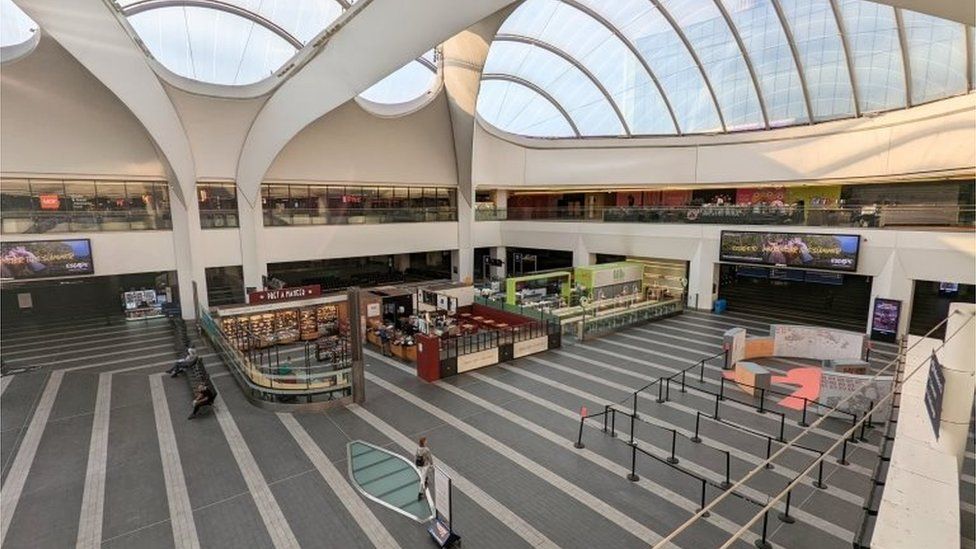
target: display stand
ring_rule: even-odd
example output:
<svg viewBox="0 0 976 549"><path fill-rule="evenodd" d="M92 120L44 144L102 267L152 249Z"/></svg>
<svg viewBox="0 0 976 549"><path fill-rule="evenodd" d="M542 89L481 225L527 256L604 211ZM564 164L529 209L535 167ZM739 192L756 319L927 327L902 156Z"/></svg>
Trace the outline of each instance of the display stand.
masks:
<svg viewBox="0 0 976 549"><path fill-rule="evenodd" d="M456 543L460 545L460 536L453 530L452 517L452 482L449 476L440 469L434 466L434 483L435 491L434 498L435 510L434 517L429 524L428 531L440 548L449 547Z"/></svg>

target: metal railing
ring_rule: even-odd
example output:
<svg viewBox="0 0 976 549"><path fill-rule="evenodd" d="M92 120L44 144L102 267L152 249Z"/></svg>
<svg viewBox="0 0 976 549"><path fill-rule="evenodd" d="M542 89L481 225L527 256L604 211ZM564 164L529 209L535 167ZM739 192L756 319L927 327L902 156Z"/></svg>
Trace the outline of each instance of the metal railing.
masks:
<svg viewBox="0 0 976 549"><path fill-rule="evenodd" d="M430 207L426 208L374 208L352 209L264 209L264 226L340 225L403 223L426 222L448 222L457 221L457 209L453 207Z"/></svg>
<svg viewBox="0 0 976 549"><path fill-rule="evenodd" d="M559 329L558 323L548 320L546 321L535 321L517 326L499 329L494 329L471 334L462 335L442 340L440 344L440 359L443 360L496 348L502 345L508 345L558 333Z"/></svg>
<svg viewBox="0 0 976 549"><path fill-rule="evenodd" d="M168 212L152 214L142 211L85 211L31 212L4 210L0 225L4 234L31 234L85 232L153 230L172 230L172 222Z"/></svg>
<svg viewBox="0 0 976 549"><path fill-rule="evenodd" d="M538 319L541 321L552 321L558 323L559 319L550 313L540 308L534 307L527 307L520 305L513 305L509 304L504 301L492 300L476 295L474 298L474 303L507 312L530 318Z"/></svg>
<svg viewBox="0 0 976 549"><path fill-rule="evenodd" d="M636 223L733 224L856 227L870 227L925 226L973 228L976 224L976 204L929 204L881 206L801 207L794 205L719 205L709 204L700 206L641 206L629 207L605 206L584 208L510 207L506 209L482 208L475 210L475 220L482 221L528 220Z"/></svg>
<svg viewBox="0 0 976 549"><path fill-rule="evenodd" d="M603 314L587 313L587 309L584 307L582 320L580 320L576 335L578 339L583 340L589 337L595 337L616 331L634 325L674 315L684 311L684 299L679 299L655 303L641 302Z"/></svg>

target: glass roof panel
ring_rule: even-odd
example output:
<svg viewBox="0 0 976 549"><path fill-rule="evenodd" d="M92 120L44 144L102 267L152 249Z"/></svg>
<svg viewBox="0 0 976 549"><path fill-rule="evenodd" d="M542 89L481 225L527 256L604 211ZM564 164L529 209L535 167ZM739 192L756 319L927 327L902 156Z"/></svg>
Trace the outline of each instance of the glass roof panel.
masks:
<svg viewBox="0 0 976 549"><path fill-rule="evenodd" d="M976 33L963 25L863 0L526 0L505 20L489 52L485 78L493 81L477 99L492 108L478 110L484 120L512 131L518 124L535 127L564 117L584 135L604 135L610 126L619 126L624 135L654 135L731 131L819 122L900 108L965 92L971 86L976 66ZM518 118L531 100L545 122ZM491 117L505 112L520 119L497 121ZM554 123L566 134L562 121ZM503 82L508 75L516 82Z"/></svg>
<svg viewBox="0 0 976 549"><path fill-rule="evenodd" d="M815 120L820 121L850 116L854 116L853 93L843 44L835 17L829 0L779 0L797 47L806 79Z"/></svg>
<svg viewBox="0 0 976 549"><path fill-rule="evenodd" d="M808 122L809 118L800 77L790 45L772 0L722 0L724 6L739 33L757 76L766 107L770 125L774 127Z"/></svg>
<svg viewBox="0 0 976 549"><path fill-rule="evenodd" d="M582 0L582 2L602 15L632 44L649 66L660 83L674 111L682 133L710 132L722 129L715 104L706 86L701 72L674 29L663 15L648 0L618 0L608 3L597 0Z"/></svg>
<svg viewBox="0 0 976 549"><path fill-rule="evenodd" d="M130 23L142 39L150 53L161 63L175 73L194 80L227 85L242 85L259 81L271 75L297 52L294 47L275 33L245 18L218 10L187 6L174 6L153 9L129 16Z"/></svg>
<svg viewBox="0 0 976 549"><path fill-rule="evenodd" d="M567 112L583 135L617 136L625 133L619 119L606 97L588 76L568 61L556 54L543 48L519 42L497 42L499 49L492 52L486 61L485 74L498 73L494 61L503 58L521 60L521 62L498 66L498 69L505 69L504 74L509 74L531 83L550 94ZM512 70L517 63L517 68Z"/></svg>
<svg viewBox="0 0 976 549"><path fill-rule="evenodd" d="M20 44L31 38L38 29L38 25L17 6L10 0L0 0L0 47L6 47Z"/></svg>
<svg viewBox="0 0 976 549"><path fill-rule="evenodd" d="M435 81L439 76L437 71L415 59L360 94L360 97L372 102L392 105L408 103L430 92ZM434 50L430 50L420 57L434 65Z"/></svg>
<svg viewBox="0 0 976 549"><path fill-rule="evenodd" d="M881 111L904 107L907 102L903 59L894 8L886 5L860 0L838 0L852 56L861 112Z"/></svg>
<svg viewBox="0 0 976 549"><path fill-rule="evenodd" d="M478 97L484 97L477 102L477 110L479 115L504 131L531 137L575 137L575 133L569 123L552 103L531 89L513 82L494 80L482 80Z"/></svg>
<svg viewBox="0 0 976 549"><path fill-rule="evenodd" d="M728 130L753 129L765 126L756 91L743 56L723 15L712 1L694 0L661 0L662 7L670 12L697 54L714 90Z"/></svg>
<svg viewBox="0 0 976 549"><path fill-rule="evenodd" d="M911 76L912 104L918 104L965 92L967 88L965 30L961 24L902 9L902 19L905 30L909 56L909 64Z"/></svg>

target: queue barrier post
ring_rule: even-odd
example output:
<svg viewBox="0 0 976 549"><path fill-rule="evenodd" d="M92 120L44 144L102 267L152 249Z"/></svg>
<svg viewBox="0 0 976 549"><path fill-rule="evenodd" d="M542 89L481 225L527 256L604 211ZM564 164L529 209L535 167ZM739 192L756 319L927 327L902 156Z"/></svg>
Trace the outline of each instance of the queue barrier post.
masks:
<svg viewBox="0 0 976 549"><path fill-rule="evenodd" d="M723 375L720 379L720 388L718 398L720 400L724 400L724 387L726 379Z"/></svg>
<svg viewBox="0 0 976 549"><path fill-rule="evenodd" d="M615 430L616 408L611 408L611 423L610 436L615 438L617 434Z"/></svg>
<svg viewBox="0 0 976 549"><path fill-rule="evenodd" d="M781 442L785 442L785 414L781 414L780 417L781 418L780 422L779 435L778 440Z"/></svg>
<svg viewBox="0 0 976 549"><path fill-rule="evenodd" d="M849 440L850 444L857 444L858 442L856 434L857 430L857 426L858 416L856 412L852 414L852 427Z"/></svg>
<svg viewBox="0 0 976 549"><path fill-rule="evenodd" d="M803 403L802 416L800 422L797 424L801 427L808 427L809 425L806 420L807 416L807 409L809 401L807 397L803 397Z"/></svg>
<svg viewBox="0 0 976 549"><path fill-rule="evenodd" d="M766 388L760 388L760 400L759 404L758 413L763 414L766 412L764 407L765 401L765 396Z"/></svg>
<svg viewBox="0 0 976 549"><path fill-rule="evenodd" d="M606 434L608 427L609 406L608 403L605 407L603 417L603 426L602 431Z"/></svg>
<svg viewBox="0 0 976 549"><path fill-rule="evenodd" d="M866 422L868 427L869 428L873 428L873 417L874 401L872 400L869 405L869 410L873 411L872 412L868 414L868 418Z"/></svg>
<svg viewBox="0 0 976 549"><path fill-rule="evenodd" d="M638 395L639 391L635 391L633 395L633 400L632 409L633 407L632 415L632 419L638 417Z"/></svg>
<svg viewBox="0 0 976 549"><path fill-rule="evenodd" d="M757 549L772 549L772 545L767 540L768 515L768 511L763 512L763 518L762 527L761 534L762 532L761 538L757 539L754 543Z"/></svg>
<svg viewBox="0 0 976 549"><path fill-rule="evenodd" d="M823 482L823 454L821 454L821 458L818 467L818 476L817 480L813 484L813 486L819 489L826 489L827 487Z"/></svg>
<svg viewBox="0 0 976 549"><path fill-rule="evenodd" d="M849 465L849 461L847 459L847 451L848 441L846 438L843 443L841 457L837 461L837 463L843 466Z"/></svg>
<svg viewBox="0 0 976 549"><path fill-rule="evenodd" d="M704 371L705 361L703 358L700 362L700 383L704 383Z"/></svg>
<svg viewBox="0 0 976 549"><path fill-rule="evenodd" d="M772 443L772 437L767 436L766 455L765 459L768 461L771 455ZM770 462L765 465L765 468L769 470L773 469L774 467L773 463Z"/></svg>
<svg viewBox="0 0 976 549"><path fill-rule="evenodd" d="M784 511L778 515L779 520L785 523L790 524L795 523L795 518L790 515L791 503L791 498L792 490L787 492L787 493Z"/></svg>
<svg viewBox="0 0 976 549"><path fill-rule="evenodd" d="M730 481L730 475L731 473L730 468L731 466L730 451L726 450L725 453L725 480L720 484L721 488L726 489L730 488L732 485Z"/></svg>
<svg viewBox="0 0 976 549"><path fill-rule="evenodd" d="M675 456L676 448L677 429L672 429L671 451L670 456L665 460L671 464L677 464L680 460Z"/></svg>
<svg viewBox="0 0 976 549"><path fill-rule="evenodd" d="M658 396L656 402L660 404L665 402L663 395L663 385L661 382L661 378L659 378L658 381Z"/></svg>
<svg viewBox="0 0 976 549"><path fill-rule="evenodd" d="M703 477L701 480L701 506L699 510L700 511L705 508L706 504L706 481ZM710 512L706 511L702 515L702 517L710 517Z"/></svg>
<svg viewBox="0 0 976 549"><path fill-rule="evenodd" d="M696 411L696 419L694 436L690 440L694 443L700 443L701 439L699 436L699 432L701 415L701 411Z"/></svg>
<svg viewBox="0 0 976 549"><path fill-rule="evenodd" d="M637 445L633 442L631 443L632 451L632 464L630 473L626 476L629 481L635 482L639 480L639 477L636 473L636 465Z"/></svg>
<svg viewBox="0 0 976 549"><path fill-rule="evenodd" d="M685 383L686 374L685 370L682 370L681 375L681 387L680 391L681 393L685 393L686 392Z"/></svg>
<svg viewBox="0 0 976 549"><path fill-rule="evenodd" d="M671 377L667 377L665 381L665 400L666 402L670 400L670 385Z"/></svg>
<svg viewBox="0 0 976 549"><path fill-rule="evenodd" d="M636 414L634 414L629 417L631 418L630 425L630 444L633 445L634 443L635 425L635 421L637 417Z"/></svg>
<svg viewBox="0 0 976 549"><path fill-rule="evenodd" d="M582 437L584 424L585 420L585 416L581 416L579 428L578 433L578 438L574 445L575 448L580 449L585 447L582 441Z"/></svg>

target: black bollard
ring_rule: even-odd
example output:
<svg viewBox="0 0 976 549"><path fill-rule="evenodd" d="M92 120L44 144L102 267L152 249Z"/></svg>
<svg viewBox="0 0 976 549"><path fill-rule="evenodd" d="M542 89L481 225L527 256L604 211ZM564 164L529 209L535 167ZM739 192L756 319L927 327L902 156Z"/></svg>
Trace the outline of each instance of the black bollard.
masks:
<svg viewBox="0 0 976 549"><path fill-rule="evenodd" d="M633 403L632 407L633 409L632 413L634 419L638 416L638 392L635 392L633 396Z"/></svg>
<svg viewBox="0 0 976 549"><path fill-rule="evenodd" d="M772 437L767 436L766 455L766 460L768 461L771 455ZM774 465L770 462L765 465L765 468L770 470L774 469Z"/></svg>
<svg viewBox="0 0 976 549"><path fill-rule="evenodd" d="M807 413L808 399L805 397L803 397L803 403L802 416L800 422L797 424L802 427L807 427L809 426L806 420Z"/></svg>
<svg viewBox="0 0 976 549"><path fill-rule="evenodd" d="M848 442L845 438L842 448L842 453L841 457L837 461L837 463L843 466L849 465L849 461L846 459L847 453L847 448Z"/></svg>
<svg viewBox="0 0 976 549"><path fill-rule="evenodd" d="M699 510L700 511L705 508L706 502L706 481L703 477L701 480L701 506ZM702 515L702 517L709 517L710 513L706 510Z"/></svg>
<svg viewBox="0 0 976 549"><path fill-rule="evenodd" d="M719 407L720 397L716 395L713 417L715 420L719 420Z"/></svg>
<svg viewBox="0 0 976 549"><path fill-rule="evenodd" d="M765 511L763 515L762 532L761 538L756 540L754 544L758 549L772 549L772 546L767 540L768 512L769 511Z"/></svg>
<svg viewBox="0 0 976 549"><path fill-rule="evenodd" d="M696 411L696 420L694 436L690 440L694 443L700 443L701 439L699 436L700 420L701 416L701 412Z"/></svg>
<svg viewBox="0 0 976 549"><path fill-rule="evenodd" d="M636 473L636 465L637 445L632 442L632 463L631 472L627 475L627 479L631 481L638 481L639 477Z"/></svg>
<svg viewBox="0 0 976 549"><path fill-rule="evenodd" d="M661 383L661 378L659 378L658 383L658 396L656 402L660 404L665 402L663 395L663 383Z"/></svg>
<svg viewBox="0 0 976 549"><path fill-rule="evenodd" d="M675 457L677 430L672 428L671 454L669 458L666 459L667 462L671 464L675 464L679 463L679 459Z"/></svg>
<svg viewBox="0 0 976 549"><path fill-rule="evenodd" d="M685 394L686 390L685 385L686 385L685 380L686 376L684 370L682 370L681 375L681 387L680 392Z"/></svg>
<svg viewBox="0 0 976 549"><path fill-rule="evenodd" d="M760 401L758 410L758 413L763 414L765 413L765 409L764 405L765 401L765 390L764 388L760 388Z"/></svg>
<svg viewBox="0 0 976 549"><path fill-rule="evenodd" d="M730 488L732 485L730 481L730 466L731 462L730 457L730 452L725 450L725 480L720 485L721 488L726 489Z"/></svg>
<svg viewBox="0 0 976 549"><path fill-rule="evenodd" d="M671 379L672 378L668 377L665 382L666 383L665 392L665 400L666 402L670 400L670 383Z"/></svg>
<svg viewBox="0 0 976 549"><path fill-rule="evenodd" d="M781 419L780 423L779 436L778 440L781 442L785 442L785 437L784 439L785 431L785 414L781 414Z"/></svg>
<svg viewBox="0 0 976 549"><path fill-rule="evenodd" d="M852 427L849 440L850 444L857 444L858 442L856 434L857 430L857 423L858 417L856 412L852 416Z"/></svg>
<svg viewBox="0 0 976 549"><path fill-rule="evenodd" d="M790 515L791 503L791 498L792 490L787 492L784 512L780 513L778 516L779 520L785 523L790 524L795 523L795 518Z"/></svg>
<svg viewBox="0 0 976 549"><path fill-rule="evenodd" d="M581 416L578 435L578 439L574 445L575 448L580 449L584 448L584 444L582 442L582 435L585 418Z"/></svg>
<svg viewBox="0 0 976 549"><path fill-rule="evenodd" d="M724 389L725 379L726 379L724 376L720 378L720 389L718 397L719 400L724 400Z"/></svg>
<svg viewBox="0 0 976 549"><path fill-rule="evenodd" d="M818 476L817 480L813 484L813 486L819 489L826 489L827 487L823 482L823 455L821 455L821 459L818 465Z"/></svg>
<svg viewBox="0 0 976 549"><path fill-rule="evenodd" d="M610 436L612 437L616 437L617 435L615 429L616 408L611 408L611 431Z"/></svg>
<svg viewBox="0 0 976 549"><path fill-rule="evenodd" d="M609 405L605 405L605 408L603 416L603 427L602 429L604 433L606 433L608 428Z"/></svg>

